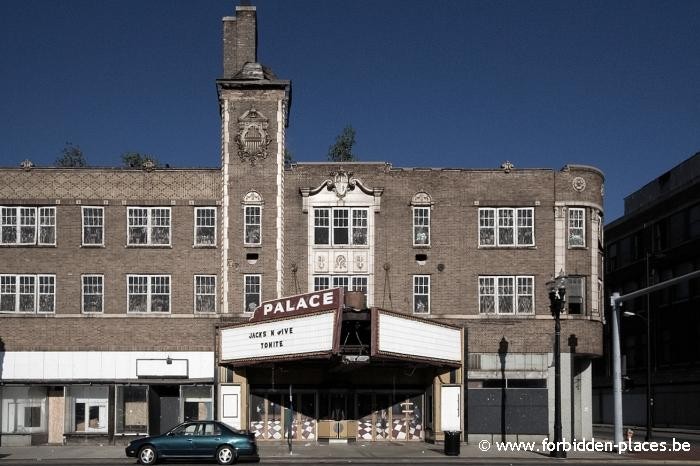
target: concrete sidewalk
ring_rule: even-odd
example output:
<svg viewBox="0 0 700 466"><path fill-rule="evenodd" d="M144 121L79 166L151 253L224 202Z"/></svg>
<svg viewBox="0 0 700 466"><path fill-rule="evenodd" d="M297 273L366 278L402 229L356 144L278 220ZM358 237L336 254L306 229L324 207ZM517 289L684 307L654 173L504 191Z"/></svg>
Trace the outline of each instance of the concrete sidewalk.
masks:
<svg viewBox="0 0 700 466"><path fill-rule="evenodd" d="M344 461L356 463L368 462L392 464L399 463L414 463L442 461L446 463L484 461L482 462L512 460L521 463L556 461L541 453L520 451L499 452L494 445L488 452L481 451L478 444L461 444L461 453L459 457L444 456L443 445L418 442L395 442L377 443L361 442L337 445L312 442L299 442L294 444L290 455L287 443L275 442L259 442L259 450L262 464L267 460L303 464L311 461L318 463ZM91 446L78 446L0 447L0 465L4 461L40 461L44 462L74 460L117 460L126 464L134 464L135 458L126 458L123 446L99 445ZM638 463L642 460L667 461L676 458L640 458L630 455L619 455L615 453L587 453L575 452L568 455L570 459L604 464L615 463Z"/></svg>

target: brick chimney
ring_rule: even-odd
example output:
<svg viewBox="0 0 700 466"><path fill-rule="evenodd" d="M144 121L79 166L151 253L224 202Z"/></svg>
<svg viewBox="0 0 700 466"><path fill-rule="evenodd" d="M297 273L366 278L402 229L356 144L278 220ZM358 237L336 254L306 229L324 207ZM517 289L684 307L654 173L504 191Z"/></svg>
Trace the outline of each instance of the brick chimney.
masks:
<svg viewBox="0 0 700 466"><path fill-rule="evenodd" d="M257 29L256 6L236 6L236 15L231 17L223 17L223 34L224 78L231 77L240 71L245 63L250 62L257 63Z"/></svg>

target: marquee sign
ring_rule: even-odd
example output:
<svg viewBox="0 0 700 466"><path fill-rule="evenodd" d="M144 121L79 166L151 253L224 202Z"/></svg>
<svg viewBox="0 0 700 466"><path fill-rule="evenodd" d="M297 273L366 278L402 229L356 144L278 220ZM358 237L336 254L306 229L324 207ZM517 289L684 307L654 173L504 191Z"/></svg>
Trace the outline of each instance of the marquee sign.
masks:
<svg viewBox="0 0 700 466"><path fill-rule="evenodd" d="M338 312L334 309L310 314L265 321L256 323L248 323L220 329L220 355L222 362L233 364L245 364L261 361L267 362L280 360L319 357L329 357L338 350L337 346L338 338Z"/></svg>
<svg viewBox="0 0 700 466"><path fill-rule="evenodd" d="M462 332L460 328L451 325L415 318L408 315L377 309L373 309L372 315L373 327L372 357L405 359L451 365L460 365L462 360Z"/></svg>
<svg viewBox="0 0 700 466"><path fill-rule="evenodd" d="M252 322L258 322L271 319L283 317L288 317L332 309L337 310L341 309L343 296L342 288L336 288L327 290L304 294L292 296L264 302L255 310L250 320Z"/></svg>

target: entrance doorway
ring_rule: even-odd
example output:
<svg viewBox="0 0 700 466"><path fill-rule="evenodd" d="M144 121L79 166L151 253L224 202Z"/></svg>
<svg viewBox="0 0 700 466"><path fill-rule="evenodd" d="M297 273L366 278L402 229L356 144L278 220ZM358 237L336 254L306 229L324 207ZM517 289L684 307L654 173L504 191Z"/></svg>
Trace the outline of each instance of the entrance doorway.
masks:
<svg viewBox="0 0 700 466"><path fill-rule="evenodd" d="M250 429L259 440L282 440L287 438L288 421L292 422L292 440L312 440L325 439L373 441L419 441L425 439L424 410L424 394L420 392L398 392L354 391L331 389L329 390L306 390L293 392L293 404L289 415L289 394L281 391L252 391L250 397Z"/></svg>
<svg viewBox="0 0 700 466"><path fill-rule="evenodd" d="M158 435L166 432L179 423L179 410L180 404L179 399L180 393L178 385L151 385L149 391L149 435Z"/></svg>

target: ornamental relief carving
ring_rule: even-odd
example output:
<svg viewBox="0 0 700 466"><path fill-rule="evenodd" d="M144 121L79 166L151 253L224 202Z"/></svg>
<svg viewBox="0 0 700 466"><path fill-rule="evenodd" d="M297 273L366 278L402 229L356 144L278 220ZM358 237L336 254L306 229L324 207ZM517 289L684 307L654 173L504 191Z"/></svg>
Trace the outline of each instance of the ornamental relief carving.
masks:
<svg viewBox="0 0 700 466"><path fill-rule="evenodd" d="M238 155L243 162L249 161L253 166L257 160L267 158L269 154L269 147L272 141L268 133L268 120L253 107L238 119L238 132L234 139L238 147Z"/></svg>
<svg viewBox="0 0 700 466"><path fill-rule="evenodd" d="M572 184L574 190L578 192L582 192L585 190L586 186L586 182L584 178L578 176L573 179Z"/></svg>

